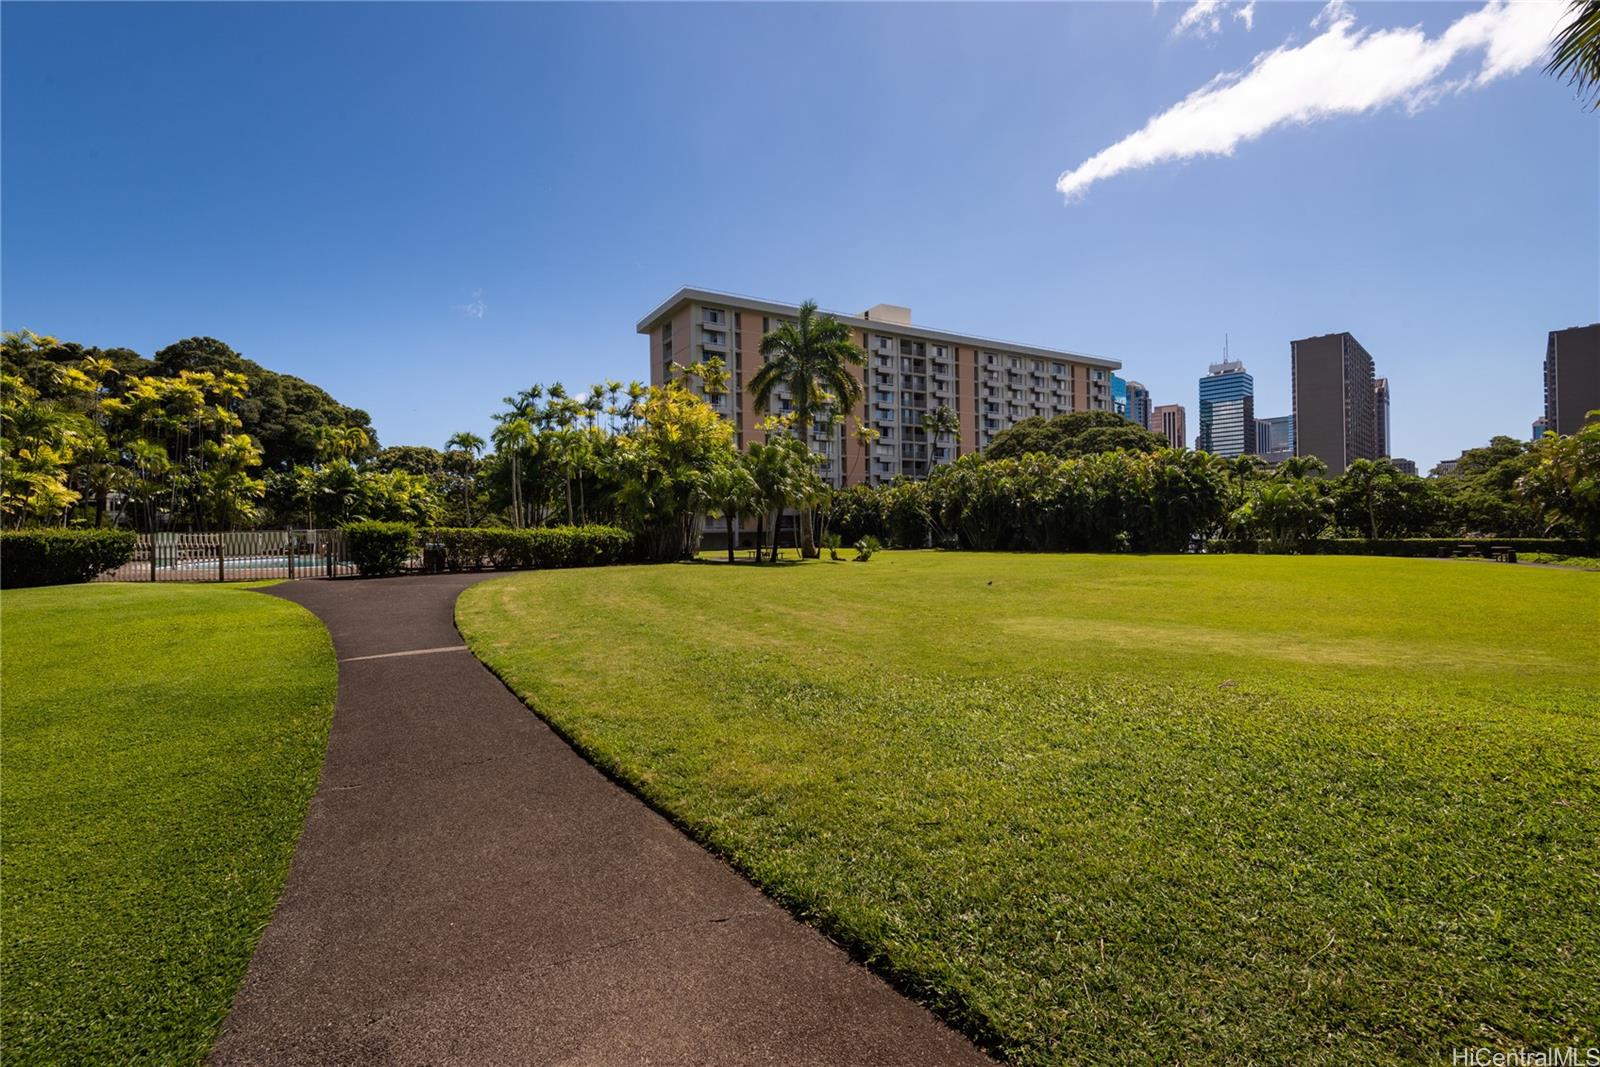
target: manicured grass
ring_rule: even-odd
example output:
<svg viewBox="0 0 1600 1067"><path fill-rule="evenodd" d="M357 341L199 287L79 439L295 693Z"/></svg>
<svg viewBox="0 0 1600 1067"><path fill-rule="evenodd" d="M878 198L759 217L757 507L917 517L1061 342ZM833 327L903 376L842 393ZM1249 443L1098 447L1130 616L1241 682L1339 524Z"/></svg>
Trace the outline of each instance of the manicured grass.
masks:
<svg viewBox="0 0 1600 1067"><path fill-rule="evenodd" d="M524 574L479 585L461 599L457 618L475 650L575 743L768 889L969 1033L1019 1063L1259 1061L1309 1063L1448 1061L1451 1046L1595 1044L1600 991L1600 576L1543 568L1380 558L1229 556L1043 556L897 552L856 563L729 567L706 564Z"/></svg>
<svg viewBox="0 0 1600 1067"><path fill-rule="evenodd" d="M3 594L4 794L3 995L0 1006L6 1063L195 1063L207 1052L279 893L323 759L337 672L330 641L319 621L299 607L259 593L228 587L104 584L9 591Z"/></svg>
<svg viewBox="0 0 1600 1067"><path fill-rule="evenodd" d="M1523 562L1551 564L1590 570L1600 570L1600 557L1590 556L1576 556L1559 554L1531 552L1533 553L1519 553L1519 560Z"/></svg>

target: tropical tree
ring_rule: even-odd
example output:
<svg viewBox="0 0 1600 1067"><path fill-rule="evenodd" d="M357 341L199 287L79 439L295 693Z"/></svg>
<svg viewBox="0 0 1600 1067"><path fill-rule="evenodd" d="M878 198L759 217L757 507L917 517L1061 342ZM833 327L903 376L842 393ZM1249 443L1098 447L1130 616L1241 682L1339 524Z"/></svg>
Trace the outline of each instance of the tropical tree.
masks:
<svg viewBox="0 0 1600 1067"><path fill-rule="evenodd" d="M735 453L725 457L708 471L699 489L702 496L708 502L710 511L725 520L728 532L727 541L727 559L729 563L735 562L735 550L742 519L756 511L760 500L759 489L748 462L743 455Z"/></svg>
<svg viewBox="0 0 1600 1067"><path fill-rule="evenodd" d="M933 411L924 413L921 417L921 425L927 437L929 453L929 468L930 475L937 464L935 453L940 435L949 434L958 445L960 438L960 421L954 410L947 405L941 404Z"/></svg>
<svg viewBox="0 0 1600 1067"><path fill-rule="evenodd" d="M1316 456L1289 456L1277 464L1273 471L1273 475L1280 480L1299 480L1310 477L1316 477L1326 472L1328 466Z"/></svg>
<svg viewBox="0 0 1600 1067"><path fill-rule="evenodd" d="M536 453L539 448L539 441L528 418L512 413L496 416L500 421L491 435L498 455L509 457L510 469L511 503L514 527L521 528L524 524L522 460Z"/></svg>
<svg viewBox="0 0 1600 1067"><path fill-rule="evenodd" d="M1546 71L1553 76L1564 78L1578 90L1580 99L1586 98L1589 109L1600 108L1600 0L1572 0L1569 6L1567 23L1554 37L1552 53Z"/></svg>
<svg viewBox="0 0 1600 1067"><path fill-rule="evenodd" d="M874 427L864 422L858 422L853 434L854 439L861 445L863 457L863 482L868 481L870 477L872 447L881 437L881 432ZM844 470L846 481L848 478L848 466L846 465Z"/></svg>
<svg viewBox="0 0 1600 1067"><path fill-rule="evenodd" d="M1548 435L1534 445L1535 466L1517 482L1518 492L1538 510L1548 529L1565 524L1587 539L1600 541L1600 410L1588 411L1585 425L1572 435Z"/></svg>
<svg viewBox="0 0 1600 1067"><path fill-rule="evenodd" d="M478 459L486 446L486 442L482 437L468 431L462 431L454 434L448 439L445 446L447 453L455 453L464 457L463 468L462 491L464 512L467 525L473 525L471 501L475 483L475 477Z"/></svg>
<svg viewBox="0 0 1600 1067"><path fill-rule="evenodd" d="M816 416L832 405L843 411L853 409L863 395L861 381L849 368L866 364L866 355L854 342L849 328L830 315L819 313L815 302L809 300L800 307L797 321L783 323L762 338L760 349L765 364L752 376L748 387L758 407L770 411L772 399L780 386L787 389L795 417L791 431L809 452L809 439ZM798 517L802 556L813 559L819 554L813 541L810 509L806 506Z"/></svg>

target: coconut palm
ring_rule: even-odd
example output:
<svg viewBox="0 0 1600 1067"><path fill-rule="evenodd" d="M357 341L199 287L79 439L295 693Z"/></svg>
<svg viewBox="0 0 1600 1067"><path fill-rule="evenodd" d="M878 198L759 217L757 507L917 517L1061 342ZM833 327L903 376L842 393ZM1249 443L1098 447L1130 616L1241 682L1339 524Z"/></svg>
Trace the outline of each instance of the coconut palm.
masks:
<svg viewBox="0 0 1600 1067"><path fill-rule="evenodd" d="M854 342L849 328L830 315L819 313L815 302L809 300L800 307L797 321L783 323L763 337L759 348L765 363L749 381L749 390L758 406L767 410L778 387L787 387L796 417L793 432L809 451L809 436L816 416L830 405L842 411L854 410L862 395L862 382L849 368L865 365L866 355ZM813 542L809 510L804 508L799 516L802 555L813 559L819 554Z"/></svg>
<svg viewBox="0 0 1600 1067"><path fill-rule="evenodd" d="M1547 73L1564 78L1578 90L1580 98L1588 97L1587 106L1591 109L1600 108L1600 0L1574 0L1569 6L1568 23L1554 38L1551 58L1546 68Z"/></svg>
<svg viewBox="0 0 1600 1067"><path fill-rule="evenodd" d="M935 452L940 434L950 434L955 442L960 443L960 427L959 416L947 405L941 404L933 411L924 413L921 417L921 425L928 439L929 459L929 473L931 474L936 464Z"/></svg>

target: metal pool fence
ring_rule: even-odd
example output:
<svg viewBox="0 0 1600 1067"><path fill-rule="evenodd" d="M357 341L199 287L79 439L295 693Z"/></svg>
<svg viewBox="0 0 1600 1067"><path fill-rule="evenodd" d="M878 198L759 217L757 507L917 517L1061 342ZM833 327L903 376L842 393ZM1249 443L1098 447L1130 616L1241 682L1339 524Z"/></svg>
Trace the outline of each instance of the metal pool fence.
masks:
<svg viewBox="0 0 1600 1067"><path fill-rule="evenodd" d="M206 533L167 533L141 534L132 560L118 568L100 574L95 581L239 581L328 577L356 574L356 567L350 560L342 530L268 530Z"/></svg>

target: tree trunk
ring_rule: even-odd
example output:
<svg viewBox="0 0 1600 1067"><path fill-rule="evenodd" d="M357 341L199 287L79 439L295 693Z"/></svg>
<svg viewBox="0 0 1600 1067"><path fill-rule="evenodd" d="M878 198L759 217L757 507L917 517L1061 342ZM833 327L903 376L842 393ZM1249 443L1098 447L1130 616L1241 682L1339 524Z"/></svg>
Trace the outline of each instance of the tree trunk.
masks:
<svg viewBox="0 0 1600 1067"><path fill-rule="evenodd" d="M727 560L729 564L735 563L735 542L739 525L739 516L729 517L725 515L727 527Z"/></svg>
<svg viewBox="0 0 1600 1067"><path fill-rule="evenodd" d="M819 558L820 553L815 543L814 533L811 520L811 508L802 507L797 509L797 544L801 557L807 559Z"/></svg>
<svg viewBox="0 0 1600 1067"><path fill-rule="evenodd" d="M756 517L755 540L755 561L758 565L763 561L765 521L765 513L757 513Z"/></svg>

